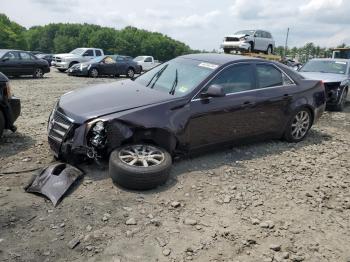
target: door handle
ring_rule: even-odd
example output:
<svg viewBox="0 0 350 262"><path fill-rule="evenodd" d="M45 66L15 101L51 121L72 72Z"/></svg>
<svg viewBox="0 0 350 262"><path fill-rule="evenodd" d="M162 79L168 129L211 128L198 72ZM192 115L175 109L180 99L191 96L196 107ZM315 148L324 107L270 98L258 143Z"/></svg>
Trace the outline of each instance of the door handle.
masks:
<svg viewBox="0 0 350 262"><path fill-rule="evenodd" d="M256 105L256 103L254 102L249 101L245 101L242 105L243 108L250 107L252 107Z"/></svg>
<svg viewBox="0 0 350 262"><path fill-rule="evenodd" d="M287 100L292 98L292 95L286 94L284 94L283 97L283 99Z"/></svg>

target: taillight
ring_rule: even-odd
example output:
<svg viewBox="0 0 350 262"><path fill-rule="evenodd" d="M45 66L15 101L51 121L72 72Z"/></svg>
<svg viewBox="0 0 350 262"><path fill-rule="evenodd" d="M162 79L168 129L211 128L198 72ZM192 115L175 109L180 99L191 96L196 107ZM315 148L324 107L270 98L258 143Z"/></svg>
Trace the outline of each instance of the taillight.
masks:
<svg viewBox="0 0 350 262"><path fill-rule="evenodd" d="M11 88L10 84L8 83L10 82L6 82L5 93L5 97L10 98L12 97Z"/></svg>

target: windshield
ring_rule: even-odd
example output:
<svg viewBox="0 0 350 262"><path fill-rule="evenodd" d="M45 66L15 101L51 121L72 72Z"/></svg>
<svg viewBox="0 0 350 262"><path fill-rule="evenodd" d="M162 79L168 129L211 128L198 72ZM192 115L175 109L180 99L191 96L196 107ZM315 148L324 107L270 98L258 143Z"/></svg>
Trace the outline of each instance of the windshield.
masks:
<svg viewBox="0 0 350 262"><path fill-rule="evenodd" d="M8 51L1 50L0 51L0 58Z"/></svg>
<svg viewBox="0 0 350 262"><path fill-rule="evenodd" d="M253 30L241 30L243 31L239 31L234 34L237 35L242 35L240 34L245 35L254 35L255 31Z"/></svg>
<svg viewBox="0 0 350 262"><path fill-rule="evenodd" d="M343 61L329 60L330 61L324 60L309 60L300 70L300 72L313 72L330 73L341 74L345 74L347 69L347 62Z"/></svg>
<svg viewBox="0 0 350 262"><path fill-rule="evenodd" d="M177 96L183 96L191 92L195 88L208 76L219 66L214 64L195 60L181 58L177 58L170 61L160 65L147 72L135 79L135 81L145 86L171 94Z"/></svg>
<svg viewBox="0 0 350 262"><path fill-rule="evenodd" d="M80 55L85 51L86 51L86 49L78 48L76 49L75 49L70 52L71 54Z"/></svg>
<svg viewBox="0 0 350 262"><path fill-rule="evenodd" d="M137 62L138 61L143 61L144 60L144 56L137 56L137 57L133 59L133 60Z"/></svg>

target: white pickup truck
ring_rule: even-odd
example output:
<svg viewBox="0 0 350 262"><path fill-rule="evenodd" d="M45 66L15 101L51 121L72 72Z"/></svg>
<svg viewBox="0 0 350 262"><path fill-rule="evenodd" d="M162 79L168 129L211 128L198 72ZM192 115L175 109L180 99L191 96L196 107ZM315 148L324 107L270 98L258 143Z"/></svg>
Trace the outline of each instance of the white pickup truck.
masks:
<svg viewBox="0 0 350 262"><path fill-rule="evenodd" d="M147 71L151 69L160 64L161 63L157 60L153 60L155 59L151 56L138 56L132 60L138 63L137 64L141 66L141 71Z"/></svg>
<svg viewBox="0 0 350 262"><path fill-rule="evenodd" d="M81 63L86 62L97 57L105 55L102 49L94 48L77 48L70 52L71 53L55 54L53 57L52 66L56 67L61 72L65 71L73 65L79 63Z"/></svg>

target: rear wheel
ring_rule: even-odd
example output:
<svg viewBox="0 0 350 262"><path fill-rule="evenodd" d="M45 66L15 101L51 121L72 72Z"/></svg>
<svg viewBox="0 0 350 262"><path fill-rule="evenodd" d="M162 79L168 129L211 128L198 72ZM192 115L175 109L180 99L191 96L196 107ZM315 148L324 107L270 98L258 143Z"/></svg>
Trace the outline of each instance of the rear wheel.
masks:
<svg viewBox="0 0 350 262"><path fill-rule="evenodd" d="M89 70L89 76L93 77L94 78L98 77L99 73L97 69L95 68L93 68Z"/></svg>
<svg viewBox="0 0 350 262"><path fill-rule="evenodd" d="M1 137L5 128L5 119L3 114L1 110L0 113L0 137Z"/></svg>
<svg viewBox="0 0 350 262"><path fill-rule="evenodd" d="M35 70L34 68L33 78L43 78L44 75L43 70L42 68L36 68Z"/></svg>
<svg viewBox="0 0 350 262"><path fill-rule="evenodd" d="M224 53L226 54L230 54L232 50L228 48L224 48Z"/></svg>
<svg viewBox="0 0 350 262"><path fill-rule="evenodd" d="M129 78L133 78L135 74L135 71L131 68L129 68L127 72L127 77Z"/></svg>
<svg viewBox="0 0 350 262"><path fill-rule="evenodd" d="M113 181L123 187L138 190L144 190L151 189L163 184L167 181L172 163L172 159L169 153L165 150L157 146L146 144L138 144L134 145L127 145L112 151L109 162L109 173Z"/></svg>
<svg viewBox="0 0 350 262"><path fill-rule="evenodd" d="M343 111L346 103L347 93L348 95L348 89L344 89L344 90L341 95L339 99L338 104L333 108L337 111Z"/></svg>
<svg viewBox="0 0 350 262"><path fill-rule="evenodd" d="M298 142L304 139L306 136L312 124L312 116L310 110L306 108L301 108L295 112L293 116L288 123L284 136L285 140L289 142Z"/></svg>
<svg viewBox="0 0 350 262"><path fill-rule="evenodd" d="M269 45L267 49L266 54L271 55L273 51L273 49L271 45Z"/></svg>

